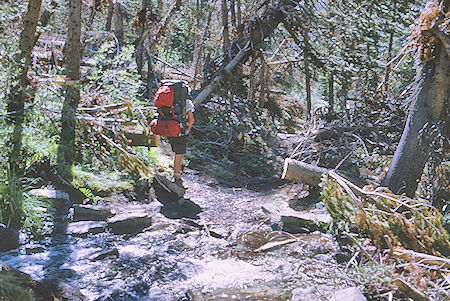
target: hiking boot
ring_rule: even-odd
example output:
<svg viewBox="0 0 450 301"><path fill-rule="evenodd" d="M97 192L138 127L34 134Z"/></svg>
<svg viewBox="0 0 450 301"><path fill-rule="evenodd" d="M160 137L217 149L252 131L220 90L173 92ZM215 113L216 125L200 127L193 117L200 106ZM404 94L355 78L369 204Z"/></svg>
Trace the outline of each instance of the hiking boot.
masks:
<svg viewBox="0 0 450 301"><path fill-rule="evenodd" d="M184 189L185 189L184 184L183 186L183 182L181 178L174 178L174 183L178 186Z"/></svg>
<svg viewBox="0 0 450 301"><path fill-rule="evenodd" d="M185 190L186 189L182 186L169 180L169 179L162 175L158 174L156 174L154 179L159 183L162 188L169 192L175 193L179 197L183 197Z"/></svg>

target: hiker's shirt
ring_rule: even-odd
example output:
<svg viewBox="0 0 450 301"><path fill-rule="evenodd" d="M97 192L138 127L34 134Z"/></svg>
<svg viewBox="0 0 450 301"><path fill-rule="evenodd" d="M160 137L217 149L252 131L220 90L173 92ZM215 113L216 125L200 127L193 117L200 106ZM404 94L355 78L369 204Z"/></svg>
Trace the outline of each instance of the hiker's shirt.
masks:
<svg viewBox="0 0 450 301"><path fill-rule="evenodd" d="M185 115L190 111L194 112L195 111L195 107L192 101L193 100L191 100L187 98L186 101L185 110L184 115Z"/></svg>

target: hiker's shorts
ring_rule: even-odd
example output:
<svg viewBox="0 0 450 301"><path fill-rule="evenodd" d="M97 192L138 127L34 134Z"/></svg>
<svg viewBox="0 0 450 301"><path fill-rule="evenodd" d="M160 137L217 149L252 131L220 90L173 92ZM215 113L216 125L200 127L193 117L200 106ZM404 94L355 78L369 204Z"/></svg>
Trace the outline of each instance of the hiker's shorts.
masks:
<svg viewBox="0 0 450 301"><path fill-rule="evenodd" d="M168 137L172 150L175 154L185 154L186 152L186 144L187 146L186 140L186 136L182 136L178 137Z"/></svg>

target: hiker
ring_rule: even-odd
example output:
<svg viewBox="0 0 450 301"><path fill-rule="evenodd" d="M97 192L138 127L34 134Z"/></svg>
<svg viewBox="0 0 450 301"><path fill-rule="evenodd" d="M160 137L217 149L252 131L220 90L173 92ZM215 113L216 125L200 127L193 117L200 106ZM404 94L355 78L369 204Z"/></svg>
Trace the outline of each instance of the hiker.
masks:
<svg viewBox="0 0 450 301"><path fill-rule="evenodd" d="M177 185L184 188L182 181L181 176L183 156L185 155L187 146L186 138L189 134L195 121L193 111L194 113L195 109L193 102L187 98L185 107L186 111L185 118L187 118L187 123L184 134L180 136L176 137L168 137L172 150L174 153L174 160L173 164L174 176L174 180Z"/></svg>
<svg viewBox="0 0 450 301"><path fill-rule="evenodd" d="M174 182L180 187L184 189L181 177L182 165L183 157L186 152L186 137L190 132L194 123L194 113L195 108L193 102L188 98L189 88L185 82L179 81L165 81L155 94L154 100L154 104L158 109L159 117L151 122L151 129L154 134L167 137L174 153Z"/></svg>

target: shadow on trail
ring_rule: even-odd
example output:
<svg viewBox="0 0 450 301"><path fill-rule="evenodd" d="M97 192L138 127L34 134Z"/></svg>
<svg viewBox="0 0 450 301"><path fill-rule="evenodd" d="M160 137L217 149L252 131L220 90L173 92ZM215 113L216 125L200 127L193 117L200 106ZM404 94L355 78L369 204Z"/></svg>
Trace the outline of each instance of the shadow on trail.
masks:
<svg viewBox="0 0 450 301"><path fill-rule="evenodd" d="M165 217L172 219L188 218L195 219L199 219L198 214L203 211L199 206L188 199L178 197L175 193L171 193L164 189L161 185L154 181L153 185L155 192L156 197L159 202L163 205L160 211Z"/></svg>

